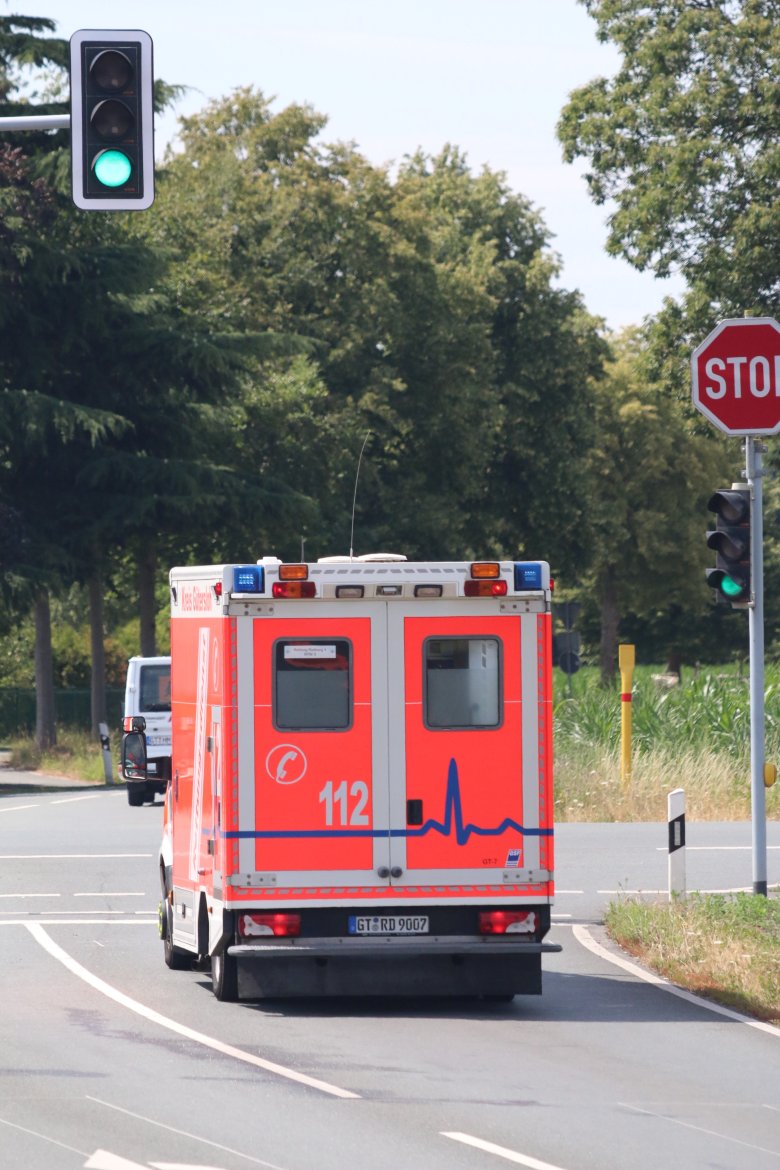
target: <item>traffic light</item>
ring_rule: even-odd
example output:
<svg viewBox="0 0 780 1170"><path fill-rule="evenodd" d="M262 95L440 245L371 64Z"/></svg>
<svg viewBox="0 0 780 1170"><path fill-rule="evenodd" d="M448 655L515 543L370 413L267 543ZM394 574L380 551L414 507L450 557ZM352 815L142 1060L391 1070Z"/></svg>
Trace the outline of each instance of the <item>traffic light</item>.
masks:
<svg viewBox="0 0 780 1170"><path fill-rule="evenodd" d="M715 492L708 502L708 509L716 514L716 530L707 532L707 546L716 551L716 568L706 570L707 584L717 592L719 596L734 605L744 605L751 600L751 496L749 487L736 487Z"/></svg>
<svg viewBox="0 0 780 1170"><path fill-rule="evenodd" d="M581 666L581 635L573 629L577 619L581 606L578 602L553 603L553 617L561 621L565 631L553 635L553 665L557 665L565 674L571 675L577 672Z"/></svg>
<svg viewBox="0 0 780 1170"><path fill-rule="evenodd" d="M77 207L87 210L114 211L147 209L154 200L153 90L152 40L149 34L140 30L79 30L70 39L71 129L72 149L72 198Z"/></svg>

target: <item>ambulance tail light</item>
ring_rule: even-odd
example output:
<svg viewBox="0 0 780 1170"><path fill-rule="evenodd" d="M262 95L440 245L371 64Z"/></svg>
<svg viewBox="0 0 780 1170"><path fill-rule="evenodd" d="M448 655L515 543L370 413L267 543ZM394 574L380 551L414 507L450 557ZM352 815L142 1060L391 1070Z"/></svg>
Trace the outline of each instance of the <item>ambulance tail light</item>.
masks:
<svg viewBox="0 0 780 1170"><path fill-rule="evenodd" d="M314 582L303 580L285 580L283 581L275 582L272 587L272 594L273 598L302 599L312 598L316 596L316 586Z"/></svg>
<svg viewBox="0 0 780 1170"><path fill-rule="evenodd" d="M490 597L503 596L507 594L507 583L503 580L488 580L469 580L464 583L464 594L468 597Z"/></svg>
<svg viewBox="0 0 780 1170"><path fill-rule="evenodd" d="M296 913L241 913L238 918L238 933L241 938L266 937L296 937L300 935L301 925L301 915Z"/></svg>
<svg viewBox="0 0 780 1170"><path fill-rule="evenodd" d="M479 933L492 935L507 934L535 934L537 927L537 916L535 911L505 910L479 912L478 919Z"/></svg>
<svg viewBox="0 0 780 1170"><path fill-rule="evenodd" d="M433 597L440 598L443 594L443 586L440 584L419 584L414 587L414 597Z"/></svg>
<svg viewBox="0 0 780 1170"><path fill-rule="evenodd" d="M337 598L363 598L365 590L363 585L341 585L336 587L335 593Z"/></svg>

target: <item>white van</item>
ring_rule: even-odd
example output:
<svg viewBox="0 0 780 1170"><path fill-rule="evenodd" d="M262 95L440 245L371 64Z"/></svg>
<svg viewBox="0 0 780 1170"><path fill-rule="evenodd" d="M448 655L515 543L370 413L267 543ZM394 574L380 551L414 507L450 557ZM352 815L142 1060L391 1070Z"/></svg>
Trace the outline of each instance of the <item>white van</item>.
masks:
<svg viewBox="0 0 780 1170"><path fill-rule="evenodd" d="M131 806L141 805L146 801L153 802L157 793L164 794L171 775L171 656L147 657L133 656L128 663L123 724L125 735L132 730L133 718L140 717L144 720L147 750L146 768L134 770L125 760L122 767L122 775L127 784L128 802Z"/></svg>

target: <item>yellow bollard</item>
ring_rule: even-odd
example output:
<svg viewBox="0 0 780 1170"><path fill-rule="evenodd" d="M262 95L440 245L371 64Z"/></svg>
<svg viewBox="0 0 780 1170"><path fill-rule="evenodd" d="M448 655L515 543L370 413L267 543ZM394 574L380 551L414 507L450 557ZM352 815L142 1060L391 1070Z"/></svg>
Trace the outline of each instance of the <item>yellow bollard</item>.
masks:
<svg viewBox="0 0 780 1170"><path fill-rule="evenodd" d="M619 664L621 675L621 780L624 786L630 783L632 768L632 697L633 675L635 664L635 646L630 644L620 644L619 649Z"/></svg>

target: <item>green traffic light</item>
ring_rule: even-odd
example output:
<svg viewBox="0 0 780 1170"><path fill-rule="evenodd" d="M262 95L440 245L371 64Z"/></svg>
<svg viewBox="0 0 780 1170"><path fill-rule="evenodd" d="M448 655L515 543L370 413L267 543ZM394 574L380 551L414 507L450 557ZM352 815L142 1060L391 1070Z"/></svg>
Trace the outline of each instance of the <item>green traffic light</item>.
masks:
<svg viewBox="0 0 780 1170"><path fill-rule="evenodd" d="M100 152L95 158L92 164L92 168L95 176L102 185L109 188L117 188L122 186L130 179L132 172L132 164L127 155L121 151L114 149L108 149Z"/></svg>
<svg viewBox="0 0 780 1170"><path fill-rule="evenodd" d="M734 579L726 574L724 574L719 585L721 592L726 596L730 598L735 598L741 595L744 590L744 584Z"/></svg>

